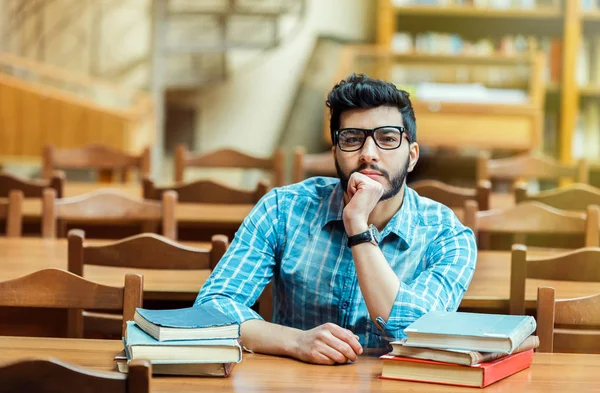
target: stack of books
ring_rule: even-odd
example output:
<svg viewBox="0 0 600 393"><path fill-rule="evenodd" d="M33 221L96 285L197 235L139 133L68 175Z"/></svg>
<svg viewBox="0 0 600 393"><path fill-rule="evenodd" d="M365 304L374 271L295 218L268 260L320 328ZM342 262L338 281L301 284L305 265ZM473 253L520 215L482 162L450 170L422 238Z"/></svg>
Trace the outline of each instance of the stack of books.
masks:
<svg viewBox="0 0 600 393"><path fill-rule="evenodd" d="M382 378L476 387L484 387L527 368L531 365L533 357L533 349L539 346L538 337L530 335L535 331L536 325L535 320L530 316L503 315L432 311L419 318L405 329L406 339L390 343L394 351L381 357L383 361Z"/></svg>
<svg viewBox="0 0 600 393"><path fill-rule="evenodd" d="M211 305L206 304L189 308L165 310L136 309L133 321L128 321L124 344L125 350L115 358L119 371L127 373L127 363L134 359L148 359L152 364L154 374L209 376L228 376L234 365L242 360L242 350L239 343L240 325Z"/></svg>

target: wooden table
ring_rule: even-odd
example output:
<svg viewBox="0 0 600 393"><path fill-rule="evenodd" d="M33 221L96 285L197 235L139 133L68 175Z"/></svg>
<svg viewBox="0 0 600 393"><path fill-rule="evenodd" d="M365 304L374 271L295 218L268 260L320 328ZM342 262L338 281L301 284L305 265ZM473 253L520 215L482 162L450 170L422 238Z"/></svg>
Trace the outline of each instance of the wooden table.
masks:
<svg viewBox="0 0 600 393"><path fill-rule="evenodd" d="M502 310L507 313L510 295L510 281L511 255L510 251L479 251L477 264L472 281L461 303L461 307ZM557 299L587 296L600 293L600 283L541 280L526 279L525 304L526 308L536 308L537 288L542 285L555 287ZM564 252L566 250L545 250L534 249L529 251L529 255L541 257Z"/></svg>
<svg viewBox="0 0 600 393"><path fill-rule="evenodd" d="M120 268L93 266L84 266L84 277L90 280L104 285L119 286L124 286L124 275L129 272L143 273L144 281L144 299L175 300L194 300L199 290L210 274L209 270L188 270L184 271ZM67 270L67 262L68 248L66 239L16 238L8 238L0 237L0 281L12 279L29 274L41 269L53 267ZM208 248L211 244L195 242L180 242L183 244L199 248ZM101 244L107 241L85 240L89 244Z"/></svg>
<svg viewBox="0 0 600 393"><path fill-rule="evenodd" d="M67 241L62 239L18 238L0 238L0 281L16 278L47 267L67 268ZM480 251L474 277L461 303L462 307L507 311L510 292L510 251ZM136 270L144 275L145 298L165 300L194 300L200 288L210 273L202 270L189 272L152 270ZM600 283L563 282L557 281L528 280L526 287L526 306L534 309L539 285L550 285L556 288L558 298L571 298L600 293ZM89 279L107 285L123 285L123 275L132 269L89 266L85 266L84 276ZM543 251L535 250L532 255L541 256L556 253L556 250ZM206 243L184 243L198 247L209 247ZM101 241L88 241L99 243Z"/></svg>
<svg viewBox="0 0 600 393"><path fill-rule="evenodd" d="M204 226L209 225L215 227L221 227L236 230L244 219L255 205L249 204L201 204L179 203L176 209L176 218L180 226ZM66 182L64 192L65 197L75 196L101 189L117 189L131 196L142 198L142 185L135 183L116 184L86 183ZM40 220L41 216L41 203L39 199L26 199L23 204L23 215L26 220L35 221Z"/></svg>
<svg viewBox="0 0 600 393"><path fill-rule="evenodd" d="M381 374L382 362L375 356L362 355L354 364L335 366L310 365L291 359L264 355L244 353L242 362L234 368L229 378L211 378L164 376L153 376L151 386L151 392L264 392L397 392L474 392L472 388L457 387L413 382L382 380L377 377ZM533 363L531 367L486 388L485 392L572 392L576 393L600 391L600 355L564 354L535 354ZM36 356L52 356L74 364L102 370L116 370L113 358L122 348L122 342L109 340L60 339L21 337L0 337L0 366L21 359Z"/></svg>

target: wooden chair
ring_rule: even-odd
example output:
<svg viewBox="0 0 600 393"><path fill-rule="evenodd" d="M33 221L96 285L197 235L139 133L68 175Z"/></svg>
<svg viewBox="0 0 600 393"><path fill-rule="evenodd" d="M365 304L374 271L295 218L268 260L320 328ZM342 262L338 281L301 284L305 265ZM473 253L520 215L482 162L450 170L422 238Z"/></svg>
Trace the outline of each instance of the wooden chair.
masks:
<svg viewBox="0 0 600 393"><path fill-rule="evenodd" d="M223 235L213 235L211 243L211 249L201 249L184 246L158 234L145 233L130 237L110 244L99 246L85 245L85 231L75 229L68 232L68 268L70 272L83 276L84 265L119 267L126 267L134 269L206 270L213 270L227 249L228 245L228 238Z"/></svg>
<svg viewBox="0 0 600 393"><path fill-rule="evenodd" d="M118 393L150 393L152 367L149 360L137 359L130 362L127 374L95 370L64 362L54 358L37 358L20 360L0 367L0 393L32 392L39 393L101 393L105 392Z"/></svg>
<svg viewBox="0 0 600 393"><path fill-rule="evenodd" d="M73 338L79 338L83 337L84 326L82 309L91 310L120 310L123 316L122 327L122 332L124 336L127 320L133 320L135 308L142 307L142 299L143 285L142 276L138 274L127 274L124 278L124 287L114 287L97 284L72 273L58 269L53 268L41 270L16 279L0 282L0 306L15 307L69 308L67 330L67 336Z"/></svg>
<svg viewBox="0 0 600 393"><path fill-rule="evenodd" d="M540 340L539 352L555 352L600 353L600 294L580 298L556 300L554 288L548 287L539 287L537 297L537 334Z"/></svg>
<svg viewBox="0 0 600 393"><path fill-rule="evenodd" d="M311 154L307 154L305 148L300 146L294 150L293 181L295 183L300 182L311 176L322 176L337 177L337 172L335 166L333 154L331 150L321 153Z"/></svg>
<svg viewBox="0 0 600 393"><path fill-rule="evenodd" d="M22 234L22 214L23 192L19 190L14 190L9 193L7 201L0 200L0 220L4 219L6 222L6 237L20 237Z"/></svg>
<svg viewBox="0 0 600 393"><path fill-rule="evenodd" d="M59 237L64 236L64 224L69 221L104 223L127 222L142 222L142 232L154 232L155 224L162 221L162 229L163 235L173 240L177 240L177 226L175 212L177 201L177 192L169 191L163 194L162 202L152 201L134 198L117 190L103 189L73 197L56 199L54 190L48 189L44 191L42 211L42 236L46 238L52 238L56 237L57 220L61 220L59 227Z"/></svg>
<svg viewBox="0 0 600 393"><path fill-rule="evenodd" d="M544 191L534 194L528 194L526 187L522 183L515 188L515 199L517 203L528 201L537 201L553 207L559 209L574 211L585 211L588 205L600 205L600 189L586 184L579 183L575 183L566 186Z"/></svg>
<svg viewBox="0 0 600 393"><path fill-rule="evenodd" d="M452 186L436 180L423 180L409 184L409 187L418 192L422 196L426 197L441 203L451 208L464 208L466 201L471 200L477 201L479 210L489 210L490 206L491 185L489 181L480 181L476 189Z"/></svg>
<svg viewBox="0 0 600 393"><path fill-rule="evenodd" d="M203 155L197 155L189 152L185 145L181 144L177 146L175 154L175 182L182 182L184 179L184 170L188 167L217 168L239 168L268 170L273 172L274 186L280 186L284 185L284 155L283 150L277 149L274 155L269 158L261 158L242 153L238 151L230 149L217 150Z"/></svg>
<svg viewBox="0 0 600 393"><path fill-rule="evenodd" d="M268 192L269 188L268 182L264 180L260 180L255 190L245 190L232 187L208 180L201 180L184 183L177 183L171 186L163 187L157 187L151 179L146 177L143 182L143 195L145 199L154 200L160 200L166 191L172 190L178 193L178 201L182 203L198 203L221 204L255 204Z"/></svg>
<svg viewBox="0 0 600 393"><path fill-rule="evenodd" d="M525 297L526 279L533 279L580 282L600 282L600 247L590 247L582 248L557 255L546 257L527 258L527 247L521 244L516 244L512 246L511 263L511 281L509 306L511 314L525 314Z"/></svg>
<svg viewBox="0 0 600 393"><path fill-rule="evenodd" d="M104 182L111 182L114 174L119 173L122 182L127 182L129 170L136 167L140 173L140 177L149 175L150 169L150 151L149 146L145 148L140 155L133 155L127 154L104 145L96 144L92 144L76 149L57 149L52 145L48 145L44 148L43 155L43 173L45 179L50 179L55 168L76 169L86 168L98 170L100 180Z"/></svg>
<svg viewBox="0 0 600 393"><path fill-rule="evenodd" d="M470 200L465 203L465 215L464 224L472 229L476 236L479 237L479 232L512 234L516 236L514 243L525 243L524 235L533 234L549 235L566 234L581 234L585 236L585 245L591 247L599 246L600 207L593 205L587 206L586 213L580 212L572 212L560 210L547 206L539 202L525 202L510 208L501 210L497 209L485 211L479 211L477 202Z"/></svg>
<svg viewBox="0 0 600 393"><path fill-rule="evenodd" d="M478 156L476 172L477 174L477 181L484 180L501 179L514 181L520 179L560 180L565 179L580 183L588 183L589 175L589 169L587 161L582 159L575 165L564 165L550 158L534 156L528 153L505 158L491 159L485 153Z"/></svg>
<svg viewBox="0 0 600 393"><path fill-rule="evenodd" d="M188 247L178 244L163 236L147 233L137 235L110 244L99 246L85 245L85 232L76 228L68 232L68 270L80 276L84 276L84 265L116 267L125 267L133 269L195 270L208 270L212 271L227 249L228 245L228 238L223 235L213 235L211 249L200 249ZM111 314L86 312L84 316L94 327L93 331L108 337L114 336L120 329L121 317Z"/></svg>
<svg viewBox="0 0 600 393"><path fill-rule="evenodd" d="M51 188L54 189L58 198L62 198L65 178L64 172L60 171L55 171L50 179L51 180L28 180L6 173L0 173L0 198L4 197L8 197L9 192L13 190L22 190L24 198L42 198L43 190L47 188Z"/></svg>

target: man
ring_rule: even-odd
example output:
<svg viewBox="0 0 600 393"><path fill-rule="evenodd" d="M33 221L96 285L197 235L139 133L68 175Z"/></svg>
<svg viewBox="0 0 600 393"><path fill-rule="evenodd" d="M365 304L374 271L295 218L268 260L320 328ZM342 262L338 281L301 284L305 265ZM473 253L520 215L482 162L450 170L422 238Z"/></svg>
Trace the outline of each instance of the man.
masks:
<svg viewBox="0 0 600 393"><path fill-rule="evenodd" d="M332 149L339 178L313 178L297 184L272 190L259 202L243 223L227 252L199 293L196 303L212 302L241 323L241 335L245 348L258 352L289 356L308 362L322 364L344 363L356 360L364 347L385 347L388 341L404 337L404 328L430 310L456 310L474 272L477 251L473 232L461 224L451 210L440 204L420 196L405 185L407 172L412 171L419 157L414 113L407 93L386 82L371 79L363 75L352 75L332 88L327 101L331 114L330 126L333 145ZM264 321L250 308L271 278L274 286L274 323Z"/></svg>

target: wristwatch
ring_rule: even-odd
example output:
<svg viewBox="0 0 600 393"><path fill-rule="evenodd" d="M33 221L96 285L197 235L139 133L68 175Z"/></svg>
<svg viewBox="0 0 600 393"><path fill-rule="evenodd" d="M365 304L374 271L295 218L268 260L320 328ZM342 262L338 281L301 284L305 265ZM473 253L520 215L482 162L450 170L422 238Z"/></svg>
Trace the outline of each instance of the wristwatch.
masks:
<svg viewBox="0 0 600 393"><path fill-rule="evenodd" d="M348 247L352 247L356 245L361 243L370 242L375 245L379 245L378 244L380 240L380 235L378 230L372 223L367 230L361 233L356 234L348 237Z"/></svg>

